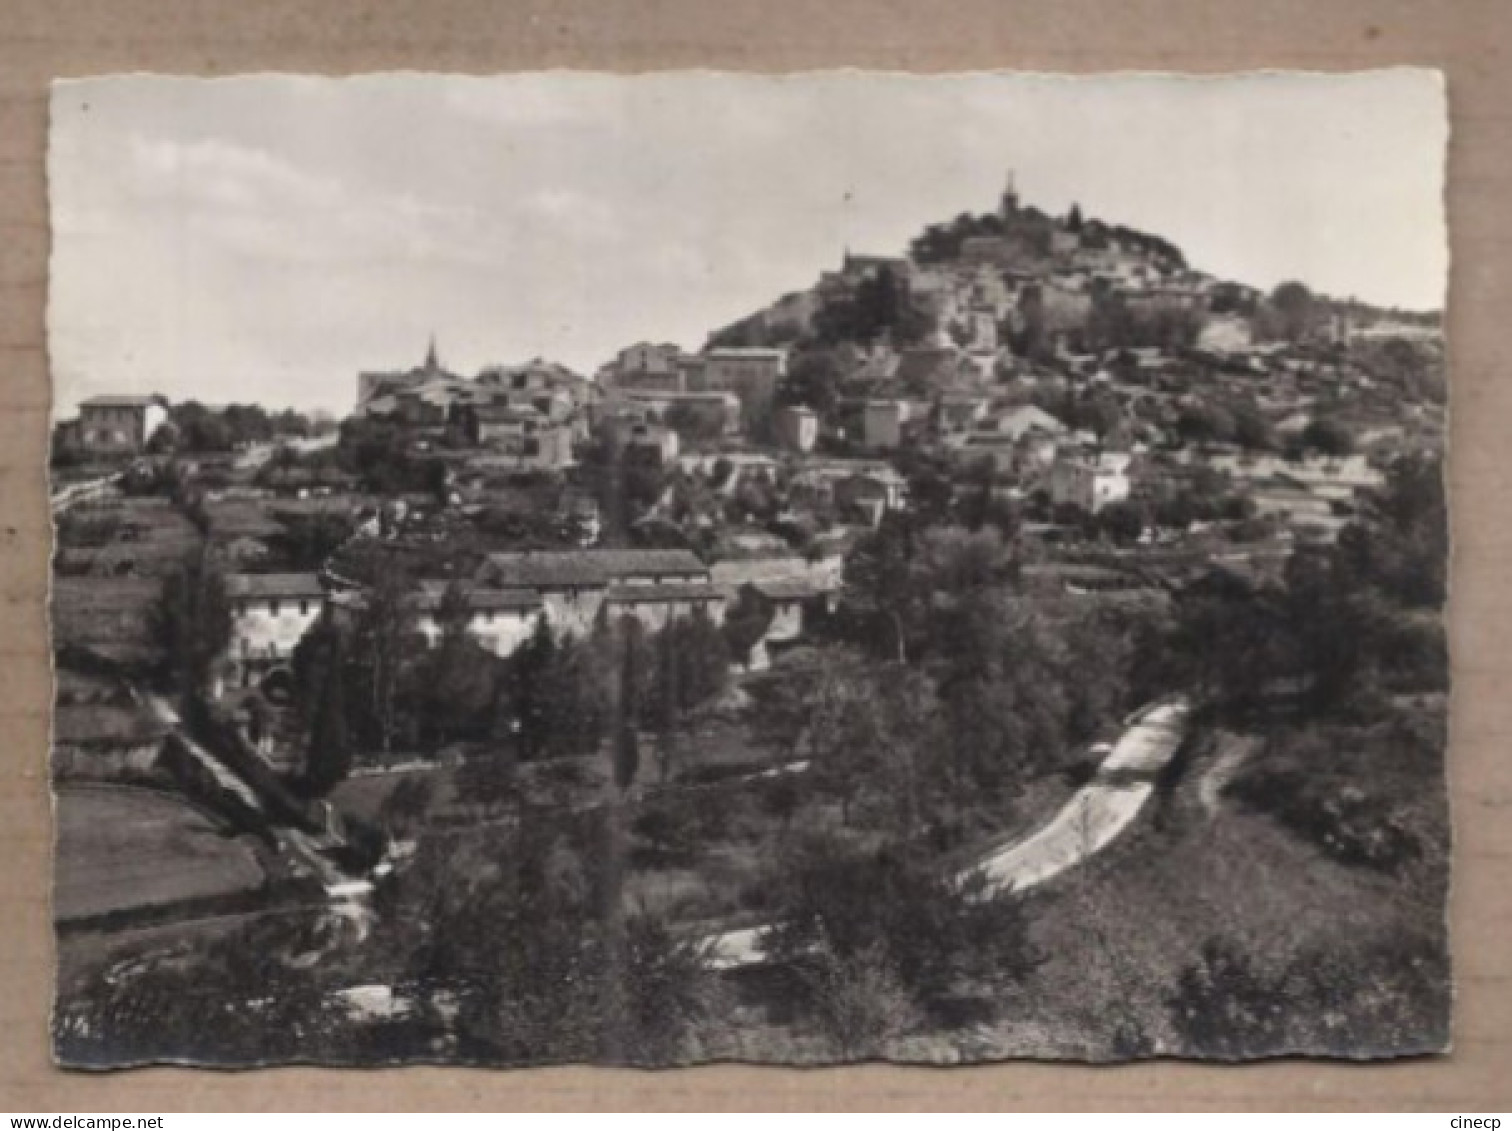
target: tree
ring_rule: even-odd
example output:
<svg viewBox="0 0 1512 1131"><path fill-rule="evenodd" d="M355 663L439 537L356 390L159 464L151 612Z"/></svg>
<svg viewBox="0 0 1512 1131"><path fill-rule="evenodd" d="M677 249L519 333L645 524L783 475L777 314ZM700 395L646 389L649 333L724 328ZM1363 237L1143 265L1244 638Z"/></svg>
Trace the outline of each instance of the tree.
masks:
<svg viewBox="0 0 1512 1131"><path fill-rule="evenodd" d="M626 720L617 728L613 750L613 780L618 790L622 793L630 789L636 780L640 764L639 740L636 728Z"/></svg>
<svg viewBox="0 0 1512 1131"><path fill-rule="evenodd" d="M1100 444L1123 422L1123 412L1113 399L1105 395L1097 395L1088 398L1077 406L1076 424L1093 432Z"/></svg>
<svg viewBox="0 0 1512 1131"><path fill-rule="evenodd" d="M673 618L651 640L655 666L648 692L647 717L652 726L666 733L681 728L691 710L723 692L728 677L729 655L724 636L700 607L692 616Z"/></svg>
<svg viewBox="0 0 1512 1131"><path fill-rule="evenodd" d="M932 527L923 534L918 559L921 585L926 586L935 594L958 598L990 588L1014 576L1018 565L1015 554L995 527L989 527L972 532L960 526Z"/></svg>
<svg viewBox="0 0 1512 1131"><path fill-rule="evenodd" d="M882 655L892 655L901 663L907 663L911 638L921 629L927 613L928 590L917 564L917 537L910 516L889 512L876 529L857 542L844 565L844 597L871 627L866 636L867 643Z"/></svg>
<svg viewBox="0 0 1512 1131"><path fill-rule="evenodd" d="M291 512L275 512L274 516L283 528L270 539L275 550L283 559L283 567L295 572L316 571L323 567L334 552L351 538L356 524L347 514L322 509L314 514Z"/></svg>
<svg viewBox="0 0 1512 1131"><path fill-rule="evenodd" d="M849 826L863 795L871 795L890 830L906 839L920 832L926 819L934 776L928 763L939 749L937 704L933 686L925 674L896 665L880 667L858 656L837 652L828 655L802 707L804 747L813 765L810 774L818 789L838 802L842 824Z"/></svg>
<svg viewBox="0 0 1512 1131"><path fill-rule="evenodd" d="M1082 231L1084 224L1083 215L1078 203L1073 203L1066 219L1065 225L1068 231L1079 233Z"/></svg>
<svg viewBox="0 0 1512 1131"><path fill-rule="evenodd" d="M878 748L879 718L871 708L870 694L877 688L867 680L865 669L843 654L835 654L820 667L815 684L803 698L800 708L806 750L813 765L812 776L819 789L839 802L842 825L850 823L853 804L874 768Z"/></svg>
<svg viewBox="0 0 1512 1131"><path fill-rule="evenodd" d="M1143 506L1134 502L1114 502L1103 507L1097 514L1098 525L1114 542L1123 545L1129 545L1137 541L1144 530L1148 517Z"/></svg>
<svg viewBox="0 0 1512 1131"><path fill-rule="evenodd" d="M1289 342L1298 342L1308 336L1321 312L1315 296L1304 284L1294 281L1280 283L1272 292L1268 303L1278 319L1278 336Z"/></svg>
<svg viewBox="0 0 1512 1131"><path fill-rule="evenodd" d="M1290 647L1284 631L1283 594L1274 587L1260 585L1227 570L1216 569L1178 595L1171 632L1162 645L1146 653L1147 667L1165 671L1165 684L1189 688L1199 704L1229 716L1242 713L1259 701L1276 678L1287 671Z"/></svg>
<svg viewBox="0 0 1512 1131"><path fill-rule="evenodd" d="M146 452L153 455L166 455L178 450L181 442L179 430L172 420L168 419L159 424L148 439Z"/></svg>
<svg viewBox="0 0 1512 1131"><path fill-rule="evenodd" d="M381 805L379 814L381 822L390 836L398 837L411 835L419 828L434 799L435 787L430 777L410 776L402 779Z"/></svg>
<svg viewBox="0 0 1512 1131"><path fill-rule="evenodd" d="M1287 563L1280 626L1293 652L1292 664L1298 677L1305 682L1305 700L1315 715L1323 715L1349 703L1354 697L1374 686L1379 644L1384 628L1384 611L1372 590L1350 587L1333 556L1325 552L1308 551L1295 553Z"/></svg>
<svg viewBox="0 0 1512 1131"><path fill-rule="evenodd" d="M916 343L928 331L927 321L911 305L906 281L899 278L890 266L884 265L861 280L850 297L826 303L815 316L815 335L822 344L831 345L843 342L870 343L887 334L898 345Z"/></svg>
<svg viewBox="0 0 1512 1131"><path fill-rule="evenodd" d="M1200 958L1181 972L1176 989L1166 1000L1175 1027L1190 1050L1215 1057L1238 1059L1276 1052L1284 1048L1284 1031L1288 1020L1287 997L1279 979L1265 975L1245 952L1224 939L1209 939L1203 943Z"/></svg>
<svg viewBox="0 0 1512 1131"><path fill-rule="evenodd" d="M490 712L497 699L496 658L474 639L469 629L473 609L466 588L454 581L443 590L436 614L440 635L432 651L414 668L416 692L422 723L434 740L445 741L455 735L478 735L487 729Z"/></svg>
<svg viewBox="0 0 1512 1131"><path fill-rule="evenodd" d="M1176 428L1184 438L1192 442L1221 442L1233 439L1235 428L1235 419L1223 406L1209 402L1193 402L1181 408Z"/></svg>
<svg viewBox="0 0 1512 1131"><path fill-rule="evenodd" d="M327 637L327 652L319 664L319 690L314 699L315 707L309 733L302 785L312 796L323 796L348 776L352 767L352 750L349 736L345 687L347 676L346 655L343 633L332 628Z"/></svg>
<svg viewBox="0 0 1512 1131"><path fill-rule="evenodd" d="M1275 436L1269 424L1253 404L1244 404L1236 407L1233 413L1233 435L1235 442L1247 449L1258 451L1273 451L1276 446Z"/></svg>
<svg viewBox="0 0 1512 1131"><path fill-rule="evenodd" d="M1354 451L1354 438L1349 429L1339 421L1324 417L1318 417L1309 422L1301 435L1304 446L1328 456L1338 457L1347 456Z"/></svg>
<svg viewBox="0 0 1512 1131"><path fill-rule="evenodd" d="M763 942L767 953L802 970L817 950L824 965L830 957L844 963L863 961L886 968L917 1006L926 1008L968 980L1006 986L1022 981L1040 962L1019 902L1010 895L991 894L978 876L962 881L940 872L933 861L894 843L869 852L824 835L805 838L778 863L771 878L781 915Z"/></svg>
<svg viewBox="0 0 1512 1131"><path fill-rule="evenodd" d="M735 602L727 609L722 628L728 654L735 663L744 667L750 664L752 651L765 636L775 616L775 606L752 585L746 584L738 591Z"/></svg>
<svg viewBox="0 0 1512 1131"><path fill-rule="evenodd" d="M837 1057L847 1062L883 1055L889 1042L919 1024L923 1018L911 992L898 976L881 942L842 957L823 939L805 964L801 977L814 1018Z"/></svg>
<svg viewBox="0 0 1512 1131"><path fill-rule="evenodd" d="M785 379L778 389L778 399L783 404L808 406L821 415L827 414L833 410L838 395L841 377L840 368L833 351L825 349L804 350L794 356Z"/></svg>
<svg viewBox="0 0 1512 1131"><path fill-rule="evenodd" d="M403 674L415 651L413 590L401 564L387 558L380 561L373 584L364 592L354 628L352 654L358 692L353 703L357 731L363 741L389 753L398 730L398 695Z"/></svg>
<svg viewBox="0 0 1512 1131"><path fill-rule="evenodd" d="M503 731L516 735L520 759L527 760L539 757L546 751L551 732L552 717L549 682L556 658L557 641L545 616L537 619L531 634L508 660L508 696L499 703L509 718Z"/></svg>
<svg viewBox="0 0 1512 1131"><path fill-rule="evenodd" d="M451 1008L447 1025L469 1057L487 1063L544 1063L606 1059L619 1063L669 1063L687 1055L700 1026L714 1015L719 989L700 943L673 934L659 921L644 914L606 916L606 892L590 881L594 856L613 847L602 839L575 834L570 823L526 814L484 838L422 840L414 863L380 893L381 911L366 951L378 969L399 970L402 982L416 988L422 1009L444 998Z"/></svg>
<svg viewBox="0 0 1512 1131"><path fill-rule="evenodd" d="M1038 284L1028 284L1020 293L1018 309L1022 328L1014 337L1011 343L1015 354L1036 361L1048 361L1053 353L1047 326L1047 318L1042 290Z"/></svg>
<svg viewBox="0 0 1512 1131"><path fill-rule="evenodd" d="M149 613L149 632L158 652L160 673L186 706L207 696L216 664L226 655L232 632L232 610L224 575L206 545L188 555L163 581L157 599Z"/></svg>
<svg viewBox="0 0 1512 1131"><path fill-rule="evenodd" d="M958 815L977 797L1011 798L1062 749L1067 708L1064 675L1057 669L1061 645L1056 633L1036 619L1030 606L998 592L984 591L971 595L944 614L938 629L951 646L943 650L935 669L944 733L941 747L945 756L946 778L944 788ZM1091 678L1090 673L1076 673L1071 679Z"/></svg>
<svg viewBox="0 0 1512 1131"><path fill-rule="evenodd" d="M1449 531L1441 460L1422 456L1406 456L1395 461L1387 471L1387 481L1378 504L1381 519L1372 525L1380 556L1393 560L1390 569L1376 580L1399 602L1409 607L1440 608L1446 597ZM1363 538L1361 532L1346 530L1348 541L1341 536L1341 553Z"/></svg>

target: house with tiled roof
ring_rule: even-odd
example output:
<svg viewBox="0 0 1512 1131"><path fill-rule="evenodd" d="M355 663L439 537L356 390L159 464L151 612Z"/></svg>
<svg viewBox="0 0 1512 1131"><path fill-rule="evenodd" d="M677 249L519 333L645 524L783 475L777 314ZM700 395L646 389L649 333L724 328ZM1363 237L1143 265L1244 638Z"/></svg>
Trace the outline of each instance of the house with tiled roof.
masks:
<svg viewBox="0 0 1512 1131"><path fill-rule="evenodd" d="M326 592L315 573L279 573L275 574L232 574L226 578L226 588L232 611L232 627L228 660L232 683L245 687L272 669L288 661L300 639L320 616L326 601Z"/></svg>
<svg viewBox="0 0 1512 1131"><path fill-rule="evenodd" d="M143 451L155 431L168 420L167 404L163 398L156 396L122 395L101 395L80 402L76 439L82 450L93 455L113 455L134 454Z"/></svg>
<svg viewBox="0 0 1512 1131"><path fill-rule="evenodd" d="M492 588L532 592L539 596L546 619L555 631L589 632L601 610L608 609L611 615L633 615L651 629L678 615L689 615L700 608L716 620L722 619L724 597L712 584L709 569L697 556L686 550L580 550L572 551L523 551L489 554L477 575L478 584Z"/></svg>

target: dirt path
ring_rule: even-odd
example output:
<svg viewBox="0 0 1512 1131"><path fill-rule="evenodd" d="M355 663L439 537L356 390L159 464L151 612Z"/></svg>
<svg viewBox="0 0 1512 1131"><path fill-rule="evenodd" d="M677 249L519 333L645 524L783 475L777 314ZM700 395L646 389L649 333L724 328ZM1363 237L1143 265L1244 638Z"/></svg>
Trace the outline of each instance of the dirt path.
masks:
<svg viewBox="0 0 1512 1131"><path fill-rule="evenodd" d="M1075 793L1050 822L1029 836L994 852L961 873L961 878L981 871L991 892L1027 890L1086 860L1106 846L1133 822L1154 790L1154 777L1166 766L1182 742L1190 707L1183 698L1160 701L1137 713L1091 781ZM710 964L719 970L759 964L764 959L760 938L766 927L758 926L719 934L712 939Z"/></svg>

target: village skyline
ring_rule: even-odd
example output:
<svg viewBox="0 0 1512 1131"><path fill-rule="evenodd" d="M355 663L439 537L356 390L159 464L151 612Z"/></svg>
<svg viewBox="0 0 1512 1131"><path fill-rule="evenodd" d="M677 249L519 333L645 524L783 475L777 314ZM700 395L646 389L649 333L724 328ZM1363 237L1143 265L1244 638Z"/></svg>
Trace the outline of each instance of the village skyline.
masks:
<svg viewBox="0 0 1512 1131"><path fill-rule="evenodd" d="M1006 175L1015 174L1025 202L1057 215L1072 207L1154 233L1184 248L1197 269L1264 289L1293 278L1331 296L1420 310L1441 308L1446 271L1442 225L1442 170L1419 155L1441 150L1441 89L1426 71L1343 77L1342 98L1321 78L1270 98L1260 77L1246 80L1257 134L1290 121L1288 145L1229 138L1150 96L1149 79L1121 78L1115 100L1102 87L1081 111L1066 111L1066 80L971 75L945 100L883 82L880 109L856 106L866 75L824 76L831 119L862 135L842 159L805 162L803 176L758 173L778 150L821 145L825 128L806 124L791 90L754 78L664 75L624 118L667 142L655 158L610 150L612 178L577 175L607 141L600 113L623 83L608 76L521 76L511 80L379 79L293 83L297 98L266 77L220 82L165 80L114 88L76 82L55 88L55 286L60 310L90 312L86 324L55 315L49 329L58 419L98 392L156 393L187 400L208 370L258 404L346 414L354 372L417 362L430 339L457 373L544 357L590 376L621 349L640 340L699 348L708 334L833 270L847 251L896 255L927 225L992 208ZM383 145L339 146L344 173L332 172L329 141L353 112L346 102L440 124L507 158L436 156L418 182L395 184ZM685 144L698 123L676 83L730 83L740 110L701 159ZM1220 198L1198 163L1171 161L1169 132L1180 121L1191 148L1232 161L1227 178L1255 181L1251 191ZM729 188L694 208L674 187L680 172L702 185L713 175ZM1132 156L1114 133L1089 130L1115 113L1141 118ZM1033 110L1053 94L1073 141L1061 142ZM923 171L898 168L896 146L927 138ZM137 284L121 292L109 262L129 263ZM454 185L475 182L504 192L464 199ZM181 111L172 92L187 82L202 94ZM1087 162L1118 164L1119 177L1094 177ZM1239 195L1251 213L1242 224L1230 216ZM1329 110L1299 116L1298 98ZM125 176L87 176L106 162ZM1379 114L1383 93L1400 112ZM133 131L110 128L130 113Z"/></svg>

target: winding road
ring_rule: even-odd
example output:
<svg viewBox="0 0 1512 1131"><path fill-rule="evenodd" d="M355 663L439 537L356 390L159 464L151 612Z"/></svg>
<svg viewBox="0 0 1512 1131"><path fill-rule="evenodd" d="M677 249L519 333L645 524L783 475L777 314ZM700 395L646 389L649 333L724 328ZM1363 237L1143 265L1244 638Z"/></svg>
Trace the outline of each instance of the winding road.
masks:
<svg viewBox="0 0 1512 1131"><path fill-rule="evenodd" d="M1115 839L1136 817L1154 790L1154 779L1175 754L1184 735L1189 708L1184 700L1169 700L1144 709L1120 737L1092 780L1076 792L1049 823L1023 840L995 852L963 873L961 878L979 871L985 875L990 893L1027 890L1086 860Z"/></svg>
<svg viewBox="0 0 1512 1131"><path fill-rule="evenodd" d="M1184 738L1191 705L1182 697L1160 700L1136 713L1091 781L1077 791L1048 824L1025 838L990 853L957 876L962 880L979 872L986 877L988 894L1028 890L1083 862L1108 845L1134 821L1153 792L1155 777L1171 760ZM731 969L760 964L764 958L761 941L764 925L714 935L710 942L710 964L717 969Z"/></svg>

